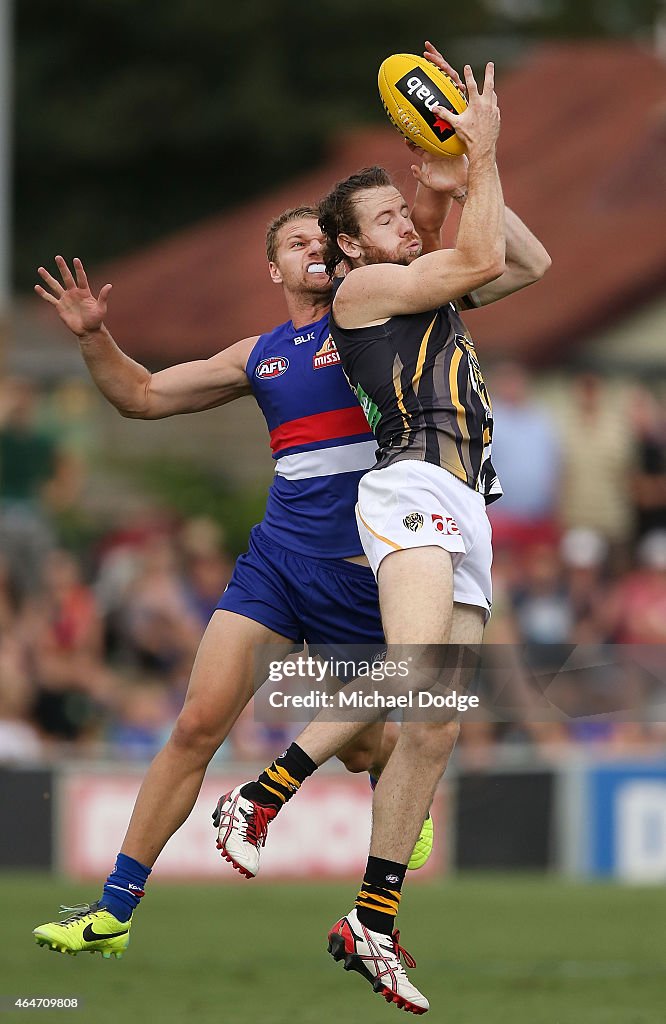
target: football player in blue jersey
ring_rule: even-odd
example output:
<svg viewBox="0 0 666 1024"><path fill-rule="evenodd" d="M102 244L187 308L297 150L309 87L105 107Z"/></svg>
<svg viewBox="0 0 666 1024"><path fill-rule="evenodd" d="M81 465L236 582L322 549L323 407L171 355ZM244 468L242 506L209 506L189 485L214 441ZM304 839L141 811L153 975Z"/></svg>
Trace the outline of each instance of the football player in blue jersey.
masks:
<svg viewBox="0 0 666 1024"><path fill-rule="evenodd" d="M146 881L162 848L191 813L209 762L252 697L257 680L267 677L269 663L304 641L315 647L352 643L383 644L375 581L363 553L353 515L358 480L374 461L375 443L329 342L328 320L332 291L322 260L323 240L314 207L298 207L279 216L267 229L267 253L270 276L283 290L290 319L271 332L243 339L209 359L189 362L151 373L121 350L104 324L111 285L105 284L97 296L91 291L82 262L76 258L71 269L61 255L56 257L59 279L40 266L42 282L35 289L76 337L86 366L101 393L125 418L154 419L216 407L253 393L266 416L277 466L264 521L252 531L249 550L241 558L200 643L184 704L168 741L151 764L141 786L123 845L98 901L75 908L60 922L48 922L33 931L37 942L63 952L99 951L106 957L122 955L128 944L133 912L144 894ZM252 812L243 817L245 847L256 855L253 863L236 865L255 874L267 826L287 792L293 792L318 765L295 743L277 774L280 785L262 789L263 801L246 801ZM396 741L395 727L375 723L337 753L349 770L379 776ZM423 189L417 195L416 222L422 209L424 233L437 231L451 205L450 197ZM453 188L463 171L452 159L448 164ZM218 811L219 847L232 859L223 844L224 823ZM325 515L328 530L318 528Z"/></svg>

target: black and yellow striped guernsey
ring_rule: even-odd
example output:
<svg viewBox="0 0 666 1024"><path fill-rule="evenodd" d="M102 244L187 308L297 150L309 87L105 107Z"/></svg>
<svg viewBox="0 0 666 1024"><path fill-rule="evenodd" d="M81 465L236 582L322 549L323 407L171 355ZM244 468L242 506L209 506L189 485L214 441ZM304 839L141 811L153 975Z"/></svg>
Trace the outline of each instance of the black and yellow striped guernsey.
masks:
<svg viewBox="0 0 666 1024"><path fill-rule="evenodd" d="M419 314L395 316L382 325L355 329L342 329L331 314L330 327L345 373L362 406L379 445L377 470L407 458L437 464L483 494L488 503L501 496L502 491L490 459L493 421L491 403L472 341L455 305L450 303L435 310Z"/></svg>

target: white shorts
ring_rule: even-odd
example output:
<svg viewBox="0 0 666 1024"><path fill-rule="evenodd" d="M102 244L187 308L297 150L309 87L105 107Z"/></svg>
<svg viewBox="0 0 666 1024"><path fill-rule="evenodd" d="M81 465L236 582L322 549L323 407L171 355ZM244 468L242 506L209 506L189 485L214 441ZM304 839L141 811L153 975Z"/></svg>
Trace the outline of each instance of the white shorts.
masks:
<svg viewBox="0 0 666 1024"><path fill-rule="evenodd" d="M491 568L492 561L491 530L483 496L439 466L415 460L397 461L384 469L370 471L360 480L356 510L357 522L362 545L375 575L383 558L395 550L436 545L451 552L454 572L454 602L482 607L489 619L492 601Z"/></svg>

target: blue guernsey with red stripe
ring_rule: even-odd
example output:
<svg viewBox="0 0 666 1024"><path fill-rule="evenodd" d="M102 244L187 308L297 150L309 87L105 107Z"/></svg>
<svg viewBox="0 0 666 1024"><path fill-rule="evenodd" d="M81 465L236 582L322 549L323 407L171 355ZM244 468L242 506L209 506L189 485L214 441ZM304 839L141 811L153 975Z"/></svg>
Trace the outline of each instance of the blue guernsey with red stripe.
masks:
<svg viewBox="0 0 666 1024"><path fill-rule="evenodd" d="M245 371L268 426L273 457L276 461L274 481L270 489L262 529L270 539L297 553L320 558L343 558L362 554L354 513L359 480L374 463L377 446L364 414L343 373L338 353L330 337L329 320L328 314L314 323L297 329L289 322L260 337L249 358Z"/></svg>

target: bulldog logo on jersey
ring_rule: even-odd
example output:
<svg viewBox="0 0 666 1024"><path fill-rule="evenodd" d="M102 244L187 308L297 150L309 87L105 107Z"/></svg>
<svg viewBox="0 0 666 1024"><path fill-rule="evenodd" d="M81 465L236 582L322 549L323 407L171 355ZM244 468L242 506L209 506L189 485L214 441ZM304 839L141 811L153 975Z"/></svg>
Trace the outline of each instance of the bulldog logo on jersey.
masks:
<svg viewBox="0 0 666 1024"><path fill-rule="evenodd" d="M254 374L260 379L271 379L280 376L286 372L289 366L289 360L281 356L264 358L257 366Z"/></svg>
<svg viewBox="0 0 666 1024"><path fill-rule="evenodd" d="M313 369L339 364L341 360L334 341L331 335L329 335L319 350L315 354L313 358Z"/></svg>
<svg viewBox="0 0 666 1024"><path fill-rule="evenodd" d="M424 524L424 518L422 514L418 512L411 512L403 518L403 525L412 532L416 532L422 528Z"/></svg>

